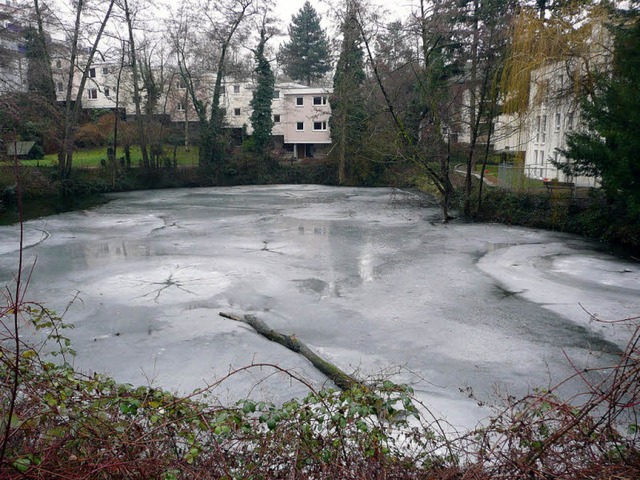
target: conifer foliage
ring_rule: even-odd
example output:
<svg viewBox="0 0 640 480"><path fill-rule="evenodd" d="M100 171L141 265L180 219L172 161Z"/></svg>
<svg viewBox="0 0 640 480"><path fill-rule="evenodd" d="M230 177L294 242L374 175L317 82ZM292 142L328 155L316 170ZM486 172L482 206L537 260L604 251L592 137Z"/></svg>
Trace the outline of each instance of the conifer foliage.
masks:
<svg viewBox="0 0 640 480"><path fill-rule="evenodd" d="M304 5L297 14L292 16L292 21L289 27L289 41L280 48L280 57L284 71L292 80L304 82L307 86L322 78L331 68L329 42L325 32L320 25L320 16L307 0Z"/></svg>
<svg viewBox="0 0 640 480"><path fill-rule="evenodd" d="M357 158L357 149L362 145L362 136L366 128L367 113L363 107L364 103L361 88L366 78L364 67L363 53L361 45L361 37L357 17L360 6L357 0L348 0L342 27L343 40L334 78L333 93L330 99L332 114L330 121L331 136L338 159L338 177L341 184L347 183L354 173L354 169Z"/></svg>
<svg viewBox="0 0 640 480"><path fill-rule="evenodd" d="M268 60L265 56L265 44L268 39L264 26L260 33L260 41L257 48L254 52L256 60L256 66L254 71L256 75L256 88L253 93L251 104L252 109L251 122L253 129L253 133L252 137L256 151L262 158L266 157L268 148L271 140L271 133L273 126L272 110L271 106L274 93L275 78Z"/></svg>

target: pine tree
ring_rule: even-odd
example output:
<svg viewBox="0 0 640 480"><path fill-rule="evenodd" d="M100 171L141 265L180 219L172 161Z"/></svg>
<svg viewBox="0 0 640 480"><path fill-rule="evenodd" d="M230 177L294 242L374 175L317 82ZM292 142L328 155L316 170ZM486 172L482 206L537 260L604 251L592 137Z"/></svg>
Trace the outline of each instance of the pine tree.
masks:
<svg viewBox="0 0 640 480"><path fill-rule="evenodd" d="M292 15L292 21L289 27L289 42L284 44L280 50L280 56L284 71L292 80L303 82L308 85L322 78L331 68L329 42L325 32L320 25L320 16L307 0L296 16Z"/></svg>
<svg viewBox="0 0 640 480"><path fill-rule="evenodd" d="M256 85L251 102L252 112L250 120L253 128L253 133L252 137L256 151L262 158L266 158L271 140L271 134L273 125L272 110L271 106L274 93L275 78L269 62L266 58L264 52L265 46L267 39L265 28L263 27L260 33L260 41L257 48L254 52L256 59L256 66L254 71L256 75Z"/></svg>
<svg viewBox="0 0 640 480"><path fill-rule="evenodd" d="M46 40L38 30L32 27L27 27L24 32L24 36L26 47L26 56L28 60L28 88L31 93L37 95L43 100L47 101L53 104L56 102L56 96L55 89L50 69L50 60L46 45Z"/></svg>
<svg viewBox="0 0 640 480"><path fill-rule="evenodd" d="M357 150L361 145L362 136L365 129L366 113L361 88L366 78L364 70L360 31L356 16L358 7L357 0L348 0L345 18L342 25L343 40L334 78L333 93L330 99L332 114L330 121L331 139L338 157L338 175L339 181L342 185L353 175L354 165L357 159Z"/></svg>

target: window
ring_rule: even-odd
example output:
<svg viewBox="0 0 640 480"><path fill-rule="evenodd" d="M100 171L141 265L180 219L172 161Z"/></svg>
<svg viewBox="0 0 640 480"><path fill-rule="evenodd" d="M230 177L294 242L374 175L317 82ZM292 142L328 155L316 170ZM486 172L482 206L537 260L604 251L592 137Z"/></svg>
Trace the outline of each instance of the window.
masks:
<svg viewBox="0 0 640 480"><path fill-rule="evenodd" d="M574 116L574 114L570 112L567 118L567 130L573 130Z"/></svg>
<svg viewBox="0 0 640 480"><path fill-rule="evenodd" d="M561 115L560 113L556 113L555 116L555 131L559 131L560 130L561 122Z"/></svg>
<svg viewBox="0 0 640 480"><path fill-rule="evenodd" d="M547 124L547 117L548 116L544 115L542 117L542 143L544 143L546 142Z"/></svg>
<svg viewBox="0 0 640 480"><path fill-rule="evenodd" d="M538 115L536 118L536 134L535 143L539 143L540 139L541 119L540 115L539 117Z"/></svg>
<svg viewBox="0 0 640 480"><path fill-rule="evenodd" d="M233 93L238 94L236 93L240 93L240 85L234 85L233 88Z"/></svg>
<svg viewBox="0 0 640 480"><path fill-rule="evenodd" d="M313 97L313 105L326 105L327 103L327 97L325 96L315 96L317 97Z"/></svg>
<svg viewBox="0 0 640 480"><path fill-rule="evenodd" d="M56 68L60 69L62 68L62 64L61 60L57 59L59 60L56 60Z"/></svg>
<svg viewBox="0 0 640 480"><path fill-rule="evenodd" d="M102 70L102 74L104 75L108 75L109 73L109 71L107 67L103 67Z"/></svg>
<svg viewBox="0 0 640 480"><path fill-rule="evenodd" d="M95 78L96 76L96 69L94 68L90 68L89 71L89 75L87 75L91 78Z"/></svg>
<svg viewBox="0 0 640 480"><path fill-rule="evenodd" d="M59 92L63 92L64 88L64 86L62 82L57 82L57 91Z"/></svg>
<svg viewBox="0 0 640 480"><path fill-rule="evenodd" d="M325 121L321 122L314 122L313 126L313 130L316 131L326 131L327 129L327 122Z"/></svg>
<svg viewBox="0 0 640 480"><path fill-rule="evenodd" d="M278 90L274 90L272 99L279 99L280 97L280 91Z"/></svg>
<svg viewBox="0 0 640 480"><path fill-rule="evenodd" d="M88 89L88 98L91 99L97 99L97 89Z"/></svg>
<svg viewBox="0 0 640 480"><path fill-rule="evenodd" d="M296 106L303 106L304 104L304 98L302 97L296 97Z"/></svg>
<svg viewBox="0 0 640 480"><path fill-rule="evenodd" d="M273 122L275 123L279 123L281 122L281 118L280 114L274 114L273 118Z"/></svg>
<svg viewBox="0 0 640 480"><path fill-rule="evenodd" d="M303 131L304 129L304 122L297 122L296 126L296 130L299 131Z"/></svg>
<svg viewBox="0 0 640 480"><path fill-rule="evenodd" d="M177 111L183 111L185 110L185 106L183 102L181 101L180 100L177 104Z"/></svg>
<svg viewBox="0 0 640 480"><path fill-rule="evenodd" d="M554 151L553 156L553 161L556 165L558 163L559 155L558 151Z"/></svg>
<svg viewBox="0 0 640 480"><path fill-rule="evenodd" d="M234 116L240 116L241 114L241 108L234 108Z"/></svg>
<svg viewBox="0 0 640 480"><path fill-rule="evenodd" d="M538 150L534 150L534 165L537 165L538 163Z"/></svg>
<svg viewBox="0 0 640 480"><path fill-rule="evenodd" d="M103 92L105 97L109 97L110 95L110 88L106 86L104 87L103 88Z"/></svg>
<svg viewBox="0 0 640 480"><path fill-rule="evenodd" d="M220 88L220 92L222 96L223 95L226 94L226 88L223 84Z"/></svg>

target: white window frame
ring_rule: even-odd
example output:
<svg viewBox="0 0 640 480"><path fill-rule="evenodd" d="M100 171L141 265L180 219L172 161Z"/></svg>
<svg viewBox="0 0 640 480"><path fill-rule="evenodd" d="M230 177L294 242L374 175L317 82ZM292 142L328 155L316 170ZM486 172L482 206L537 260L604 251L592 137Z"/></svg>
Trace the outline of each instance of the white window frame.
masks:
<svg viewBox="0 0 640 480"><path fill-rule="evenodd" d="M234 109L234 116L240 116L241 114L241 108L237 107L235 108Z"/></svg>
<svg viewBox="0 0 640 480"><path fill-rule="evenodd" d="M304 131L304 122L296 122L296 131Z"/></svg>
<svg viewBox="0 0 640 480"><path fill-rule="evenodd" d="M560 131L561 125L561 116L560 112L556 112L555 115L555 131Z"/></svg>
<svg viewBox="0 0 640 480"><path fill-rule="evenodd" d="M304 106L304 97L296 97L296 107L300 107Z"/></svg>
<svg viewBox="0 0 640 480"><path fill-rule="evenodd" d="M110 97L110 88L108 86L104 86L103 89L103 93L105 97Z"/></svg>
<svg viewBox="0 0 640 480"><path fill-rule="evenodd" d="M98 97L98 90L94 88L87 90L88 99L91 100L96 100Z"/></svg>
<svg viewBox="0 0 640 480"><path fill-rule="evenodd" d="M327 123L328 122L324 121L313 122L313 130L316 131L326 131L327 129ZM316 128L319 124L320 128Z"/></svg>
<svg viewBox="0 0 640 480"><path fill-rule="evenodd" d="M240 92L240 86L239 84L235 84L234 86L233 84L233 93L235 94L239 94Z"/></svg>
<svg viewBox="0 0 640 480"><path fill-rule="evenodd" d="M313 99L313 105L316 106L326 105L327 103L327 96L314 96Z"/></svg>
<svg viewBox="0 0 640 480"><path fill-rule="evenodd" d="M274 114L273 117L273 122L274 124L278 124L281 123L281 115L279 114Z"/></svg>
<svg viewBox="0 0 640 480"><path fill-rule="evenodd" d="M178 112L182 112L185 111L185 106L182 101L178 101L176 108L176 109Z"/></svg>
<svg viewBox="0 0 640 480"><path fill-rule="evenodd" d="M93 67L89 69L88 76L90 78L95 78L96 76L96 69Z"/></svg>

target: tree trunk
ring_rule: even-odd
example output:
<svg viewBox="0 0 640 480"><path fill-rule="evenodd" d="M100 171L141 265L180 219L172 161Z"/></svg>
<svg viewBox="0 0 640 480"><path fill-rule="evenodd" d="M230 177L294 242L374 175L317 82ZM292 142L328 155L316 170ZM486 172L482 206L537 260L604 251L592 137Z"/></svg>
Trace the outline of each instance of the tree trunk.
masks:
<svg viewBox="0 0 640 480"><path fill-rule="evenodd" d="M271 341L275 342L304 357L311 362L313 366L335 383L341 390L346 391L356 387L364 387L363 383L357 380L329 362L323 359L310 349L302 342L293 336L285 335L270 328L266 323L251 315L245 315L242 317L222 312L218 314L225 318L244 323L252 327L257 333Z"/></svg>
<svg viewBox="0 0 640 480"><path fill-rule="evenodd" d="M142 157L142 161L144 169L149 170L150 166L144 123L140 103L141 103L139 83L139 78L137 64L137 55L135 47L135 42L133 32L132 21L130 11L128 4L128 0L124 0L125 17L128 29L129 37L130 56L133 80L134 100L136 115L136 120Z"/></svg>

